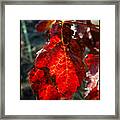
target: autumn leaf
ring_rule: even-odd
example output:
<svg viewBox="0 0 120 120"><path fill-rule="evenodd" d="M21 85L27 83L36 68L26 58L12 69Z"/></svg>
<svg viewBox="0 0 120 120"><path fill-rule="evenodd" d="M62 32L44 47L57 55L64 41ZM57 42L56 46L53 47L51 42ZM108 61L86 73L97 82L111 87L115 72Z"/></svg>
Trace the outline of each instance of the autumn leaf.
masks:
<svg viewBox="0 0 120 120"><path fill-rule="evenodd" d="M75 31L71 30L71 25L68 23L63 23L60 31L60 26L59 28L59 32L61 33L54 34L52 34L50 39L49 41L38 53L34 63L34 67L29 73L29 83L30 83L33 90L37 95L37 99L72 99L73 94L77 91L77 88L81 86L83 80L86 76L85 62L88 64L88 68L90 66L89 63L89 59L85 61L86 62L83 61L85 48L85 45L81 44L81 42L79 38L77 39L72 38L72 36L74 32ZM38 27L40 32L41 30L42 32L43 28L47 29L46 26L48 26L49 22L46 21L45 26L41 28Z"/></svg>
<svg viewBox="0 0 120 120"><path fill-rule="evenodd" d="M79 46L79 45L77 46L77 42L76 44L71 42L70 46L72 47L70 49L69 46L64 45L60 39L56 36L52 38L51 37L50 44L47 46L44 47L48 49L46 49L41 53L39 54L35 61L35 68L38 69L42 70L43 67L47 67L49 69L49 73L45 76L43 76L47 78L45 79L49 79L53 76L55 76L55 80L58 92L59 93L61 98L70 99L71 99L72 95L76 90L78 86L80 86L82 80L85 74L84 67L83 65L81 56L78 54L72 54L75 52L74 49L76 47L80 47ZM37 72L36 74L36 79L37 77ZM55 41L56 40L58 41ZM44 72L45 74L45 71ZM40 80L40 77L39 78Z"/></svg>
<svg viewBox="0 0 120 120"><path fill-rule="evenodd" d="M51 76L55 76L55 79L58 92L60 94L61 98L70 99L71 99L72 95L76 90L78 86L80 86L82 80L85 74L83 73L85 73L82 61L81 61L82 59L80 58L81 56L72 55L74 51L74 49L72 47L74 47L75 44L71 44L71 48L69 51L69 47L63 44L61 40L56 36L52 38L51 37L50 43L47 47L45 46L46 49L45 49L43 53L39 54L35 61L35 67L38 69L42 69L40 68L47 67L49 70L49 74L48 76L46 75L48 78L48 80Z"/></svg>
<svg viewBox="0 0 120 120"><path fill-rule="evenodd" d="M47 85L47 84L43 86L42 89L41 88L38 92L38 99L49 100L55 100L60 99L60 97L56 88L54 87L56 86L51 85Z"/></svg>
<svg viewBox="0 0 120 120"><path fill-rule="evenodd" d="M39 32L44 32L45 30L49 30L51 25L54 21L55 20L44 20L42 21L36 25L36 30Z"/></svg>
<svg viewBox="0 0 120 120"><path fill-rule="evenodd" d="M100 94L98 89L96 88L99 86L95 86L97 87L93 88L91 92L87 95L86 99L89 100L99 100L100 98Z"/></svg>

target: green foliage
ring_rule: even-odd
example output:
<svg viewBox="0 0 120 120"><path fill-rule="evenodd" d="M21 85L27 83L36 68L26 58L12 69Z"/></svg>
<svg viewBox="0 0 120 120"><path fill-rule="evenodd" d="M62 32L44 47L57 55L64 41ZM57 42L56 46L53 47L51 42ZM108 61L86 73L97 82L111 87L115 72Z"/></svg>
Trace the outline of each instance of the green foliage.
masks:
<svg viewBox="0 0 120 120"><path fill-rule="evenodd" d="M76 91L73 95L73 100L85 100L85 98L84 94L87 90L86 91L87 85L88 82L85 80L83 80L81 85L82 86L78 87L77 92Z"/></svg>

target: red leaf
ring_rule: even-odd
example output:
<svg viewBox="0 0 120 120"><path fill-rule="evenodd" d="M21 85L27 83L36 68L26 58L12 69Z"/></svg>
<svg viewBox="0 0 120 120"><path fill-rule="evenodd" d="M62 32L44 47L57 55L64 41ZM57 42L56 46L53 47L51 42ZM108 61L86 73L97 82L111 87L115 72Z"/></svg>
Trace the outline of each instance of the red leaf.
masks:
<svg viewBox="0 0 120 120"><path fill-rule="evenodd" d="M76 50L75 53L76 51L75 55L72 53L76 48L79 49L79 45L76 44L78 43L72 43L70 44L71 48L69 50L69 47L64 44L57 36L54 36L54 37L50 39L50 43L44 47L44 52L40 53L36 59L35 62L35 67L36 69L40 69L44 67L48 68L49 70L49 74L48 79L50 79L50 77L54 75L55 77L56 85L58 92L59 93L61 98L67 99L71 99L74 92L76 92L78 86L80 86L82 80L85 75L85 71L83 65L81 56L80 56ZM29 76L30 81L34 81L30 78ZM39 97L40 99L45 98L43 97ZM44 93L43 91L41 94ZM41 72L43 72L42 70ZM39 92L40 94L40 91Z"/></svg>
<svg viewBox="0 0 120 120"><path fill-rule="evenodd" d="M30 72L29 75L30 82L36 82L36 80L42 80L40 79L44 76L44 72L41 70L33 68Z"/></svg>
<svg viewBox="0 0 120 120"><path fill-rule="evenodd" d="M44 31L49 29L51 24L55 21L53 20L45 20L41 22L36 25L36 30L39 32L44 32Z"/></svg>
<svg viewBox="0 0 120 120"><path fill-rule="evenodd" d="M99 86L97 86L93 89L92 90L88 95L86 98L86 99L93 100L99 100L100 98L99 90L96 88Z"/></svg>
<svg viewBox="0 0 120 120"><path fill-rule="evenodd" d="M94 72L95 74L98 70L99 66L99 55L90 54L89 53L85 59L85 63L86 63L89 70L93 73Z"/></svg>
<svg viewBox="0 0 120 120"><path fill-rule="evenodd" d="M29 80L32 88L37 94L37 99L72 99L72 95L76 92L78 87L81 85L82 81L86 76L85 66L83 62L85 46L80 44L80 39L72 39L72 36L73 32L70 28L70 27L69 23L65 23L63 26L63 36L60 37L60 34L55 35L51 36L49 43L44 46L42 50L41 49L35 60L35 68L30 72L29 76ZM95 66L97 65L95 61L96 57L94 55L90 54L89 54L85 61L89 69L91 66L91 64L95 64ZM43 30L48 28L49 24L53 23L51 22L53 21L47 21L44 23L41 24L43 25L38 26L38 31L43 31ZM61 32L61 30L58 31Z"/></svg>
<svg viewBox="0 0 120 120"><path fill-rule="evenodd" d="M60 99L59 93L58 92L56 88L54 87L56 86L50 85L46 85L42 87L43 88L39 90L38 95L38 99L49 100L55 100Z"/></svg>

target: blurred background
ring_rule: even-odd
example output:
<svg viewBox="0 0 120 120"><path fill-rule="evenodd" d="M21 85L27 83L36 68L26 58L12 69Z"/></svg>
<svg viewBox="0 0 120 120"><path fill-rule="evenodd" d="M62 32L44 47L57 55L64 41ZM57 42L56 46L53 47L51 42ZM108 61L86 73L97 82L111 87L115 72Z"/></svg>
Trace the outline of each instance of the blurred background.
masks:
<svg viewBox="0 0 120 120"><path fill-rule="evenodd" d="M20 76L20 99L23 100L34 100L35 98L35 97L32 92L32 90L28 83L28 74L29 70L33 67L33 63L36 56L36 52L42 48L45 43L48 39L46 33L47 35L47 31L43 32L37 32L35 28L36 24L40 22L40 20L21 20L20 23L20 36L21 56L20 61L21 59L20 73L21 71Z"/></svg>

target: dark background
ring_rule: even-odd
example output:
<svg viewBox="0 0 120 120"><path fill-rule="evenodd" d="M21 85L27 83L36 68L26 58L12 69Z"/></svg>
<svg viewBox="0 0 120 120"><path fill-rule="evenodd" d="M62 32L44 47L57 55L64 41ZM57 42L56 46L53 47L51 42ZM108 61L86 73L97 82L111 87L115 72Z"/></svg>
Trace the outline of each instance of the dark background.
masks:
<svg viewBox="0 0 120 120"><path fill-rule="evenodd" d="M38 22L41 22L38 20L21 20L20 23L20 45L21 51L20 66L21 64L20 69L20 90L21 88L20 93L20 99L23 100L28 100L32 99L31 100L35 99L35 97L32 92L32 90L29 84L28 83L28 73L33 66L33 63L36 56L36 52L41 49L47 40L46 33L47 35L46 31L44 32L37 32L35 27Z"/></svg>

